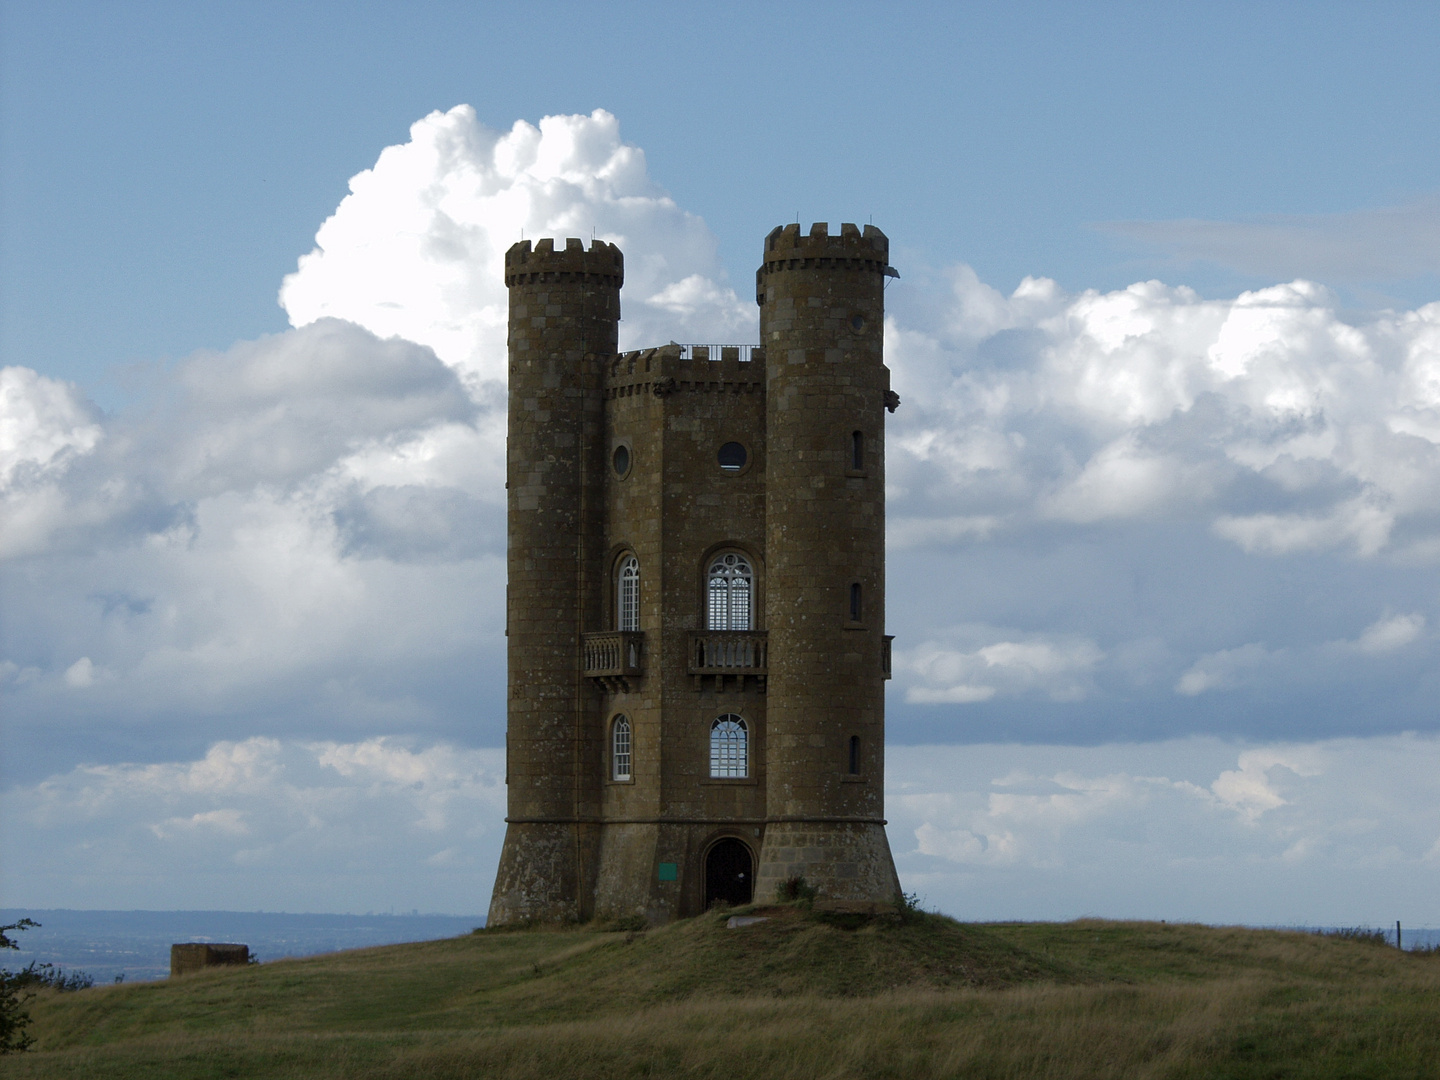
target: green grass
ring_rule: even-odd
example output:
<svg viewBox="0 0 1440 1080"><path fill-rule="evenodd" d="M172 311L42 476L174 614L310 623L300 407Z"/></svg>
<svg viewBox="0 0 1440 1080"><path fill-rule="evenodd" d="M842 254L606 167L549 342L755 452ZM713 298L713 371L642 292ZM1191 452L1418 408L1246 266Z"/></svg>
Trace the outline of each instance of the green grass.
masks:
<svg viewBox="0 0 1440 1080"><path fill-rule="evenodd" d="M1144 923L963 924L938 916L846 928L784 908L770 922L732 931L713 915L642 933L579 929L500 932L207 972L168 982L46 994L32 1003L36 1049L2 1060L6 1077L619 1077L771 1078L1084 1077L1250 1078L1440 1076L1440 956L1407 954L1372 944L1296 933Z"/></svg>

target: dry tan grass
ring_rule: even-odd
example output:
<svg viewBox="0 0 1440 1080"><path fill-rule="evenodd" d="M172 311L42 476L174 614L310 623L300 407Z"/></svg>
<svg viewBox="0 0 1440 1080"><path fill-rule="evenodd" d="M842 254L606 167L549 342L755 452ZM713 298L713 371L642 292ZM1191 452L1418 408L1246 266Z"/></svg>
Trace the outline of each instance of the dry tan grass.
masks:
<svg viewBox="0 0 1440 1080"><path fill-rule="evenodd" d="M36 1003L41 1053L6 1060L4 1072L19 1077L502 1077L761 1077L793 1080L902 1077L1133 1078L1438 1076L1440 1068L1440 961L1360 944L1263 931L1092 922L1052 925L878 927L851 933L802 921L751 937L697 921L648 935L529 932L379 949L198 976L169 985L99 988Z"/></svg>

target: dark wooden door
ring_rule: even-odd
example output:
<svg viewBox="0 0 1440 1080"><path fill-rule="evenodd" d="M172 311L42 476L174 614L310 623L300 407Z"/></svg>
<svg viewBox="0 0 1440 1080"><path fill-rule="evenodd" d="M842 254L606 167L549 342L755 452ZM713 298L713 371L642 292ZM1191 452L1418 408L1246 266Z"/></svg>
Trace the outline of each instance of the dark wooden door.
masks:
<svg viewBox="0 0 1440 1080"><path fill-rule="evenodd" d="M738 839L728 838L720 841L711 848L706 860L706 891L705 904L707 908L719 900L737 906L751 903L753 895L753 862L749 848Z"/></svg>

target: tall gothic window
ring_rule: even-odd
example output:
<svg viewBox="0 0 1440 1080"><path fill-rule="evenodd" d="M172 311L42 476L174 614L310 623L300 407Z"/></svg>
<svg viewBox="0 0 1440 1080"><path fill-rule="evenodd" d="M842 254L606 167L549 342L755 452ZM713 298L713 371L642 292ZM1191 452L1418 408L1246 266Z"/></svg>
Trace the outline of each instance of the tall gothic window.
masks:
<svg viewBox="0 0 1440 1080"><path fill-rule="evenodd" d="M640 599L640 570L638 559L632 554L624 557L619 564L616 601L617 629L624 631L639 631Z"/></svg>
<svg viewBox="0 0 1440 1080"><path fill-rule="evenodd" d="M743 778L748 776L748 728L743 718L735 714L726 714L717 718L711 726L710 774L711 778Z"/></svg>
<svg viewBox="0 0 1440 1080"><path fill-rule="evenodd" d="M626 716L618 715L612 723L611 761L612 771L612 779L618 781L627 781L631 779L631 763L632 747L631 724Z"/></svg>
<svg viewBox="0 0 1440 1080"><path fill-rule="evenodd" d="M715 558L708 571L708 601L707 628L713 630L752 630L753 569L744 556L734 552L726 552Z"/></svg>

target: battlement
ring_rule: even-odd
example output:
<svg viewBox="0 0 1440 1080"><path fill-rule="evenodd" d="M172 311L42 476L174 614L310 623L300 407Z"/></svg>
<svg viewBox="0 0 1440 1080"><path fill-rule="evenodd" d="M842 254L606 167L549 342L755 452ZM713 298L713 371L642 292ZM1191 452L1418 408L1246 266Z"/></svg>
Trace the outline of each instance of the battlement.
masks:
<svg viewBox="0 0 1440 1080"><path fill-rule="evenodd" d="M746 392L763 390L765 383L765 349L759 345L681 345L672 342L666 346L617 354L606 362L604 373L607 398L622 398L647 393L662 397L681 392Z"/></svg>
<svg viewBox="0 0 1440 1080"><path fill-rule="evenodd" d="M888 264L888 239L882 231L872 225L866 225L863 231L853 223L842 223L838 237L830 235L827 222L817 222L812 225L808 235L802 235L799 224L795 223L775 228L766 237L763 261L767 264L798 259L860 259L879 263L882 267Z"/></svg>
<svg viewBox="0 0 1440 1080"><path fill-rule="evenodd" d="M838 236L829 235L828 223L820 222L812 225L809 235L802 235L798 223L775 228L766 237L763 261L756 274L756 301L763 305L765 301L765 280L768 275L785 271L826 269L873 272L889 277L899 277L898 273L888 264L888 239L882 231L872 225L866 225L863 231L853 223L843 223Z"/></svg>
<svg viewBox="0 0 1440 1080"><path fill-rule="evenodd" d="M623 256L618 246L595 239L587 251L581 239L567 237L564 249L556 250L554 238L542 238L532 245L530 241L517 242L506 252L504 281L507 287L544 282L591 281L619 289L623 284Z"/></svg>

